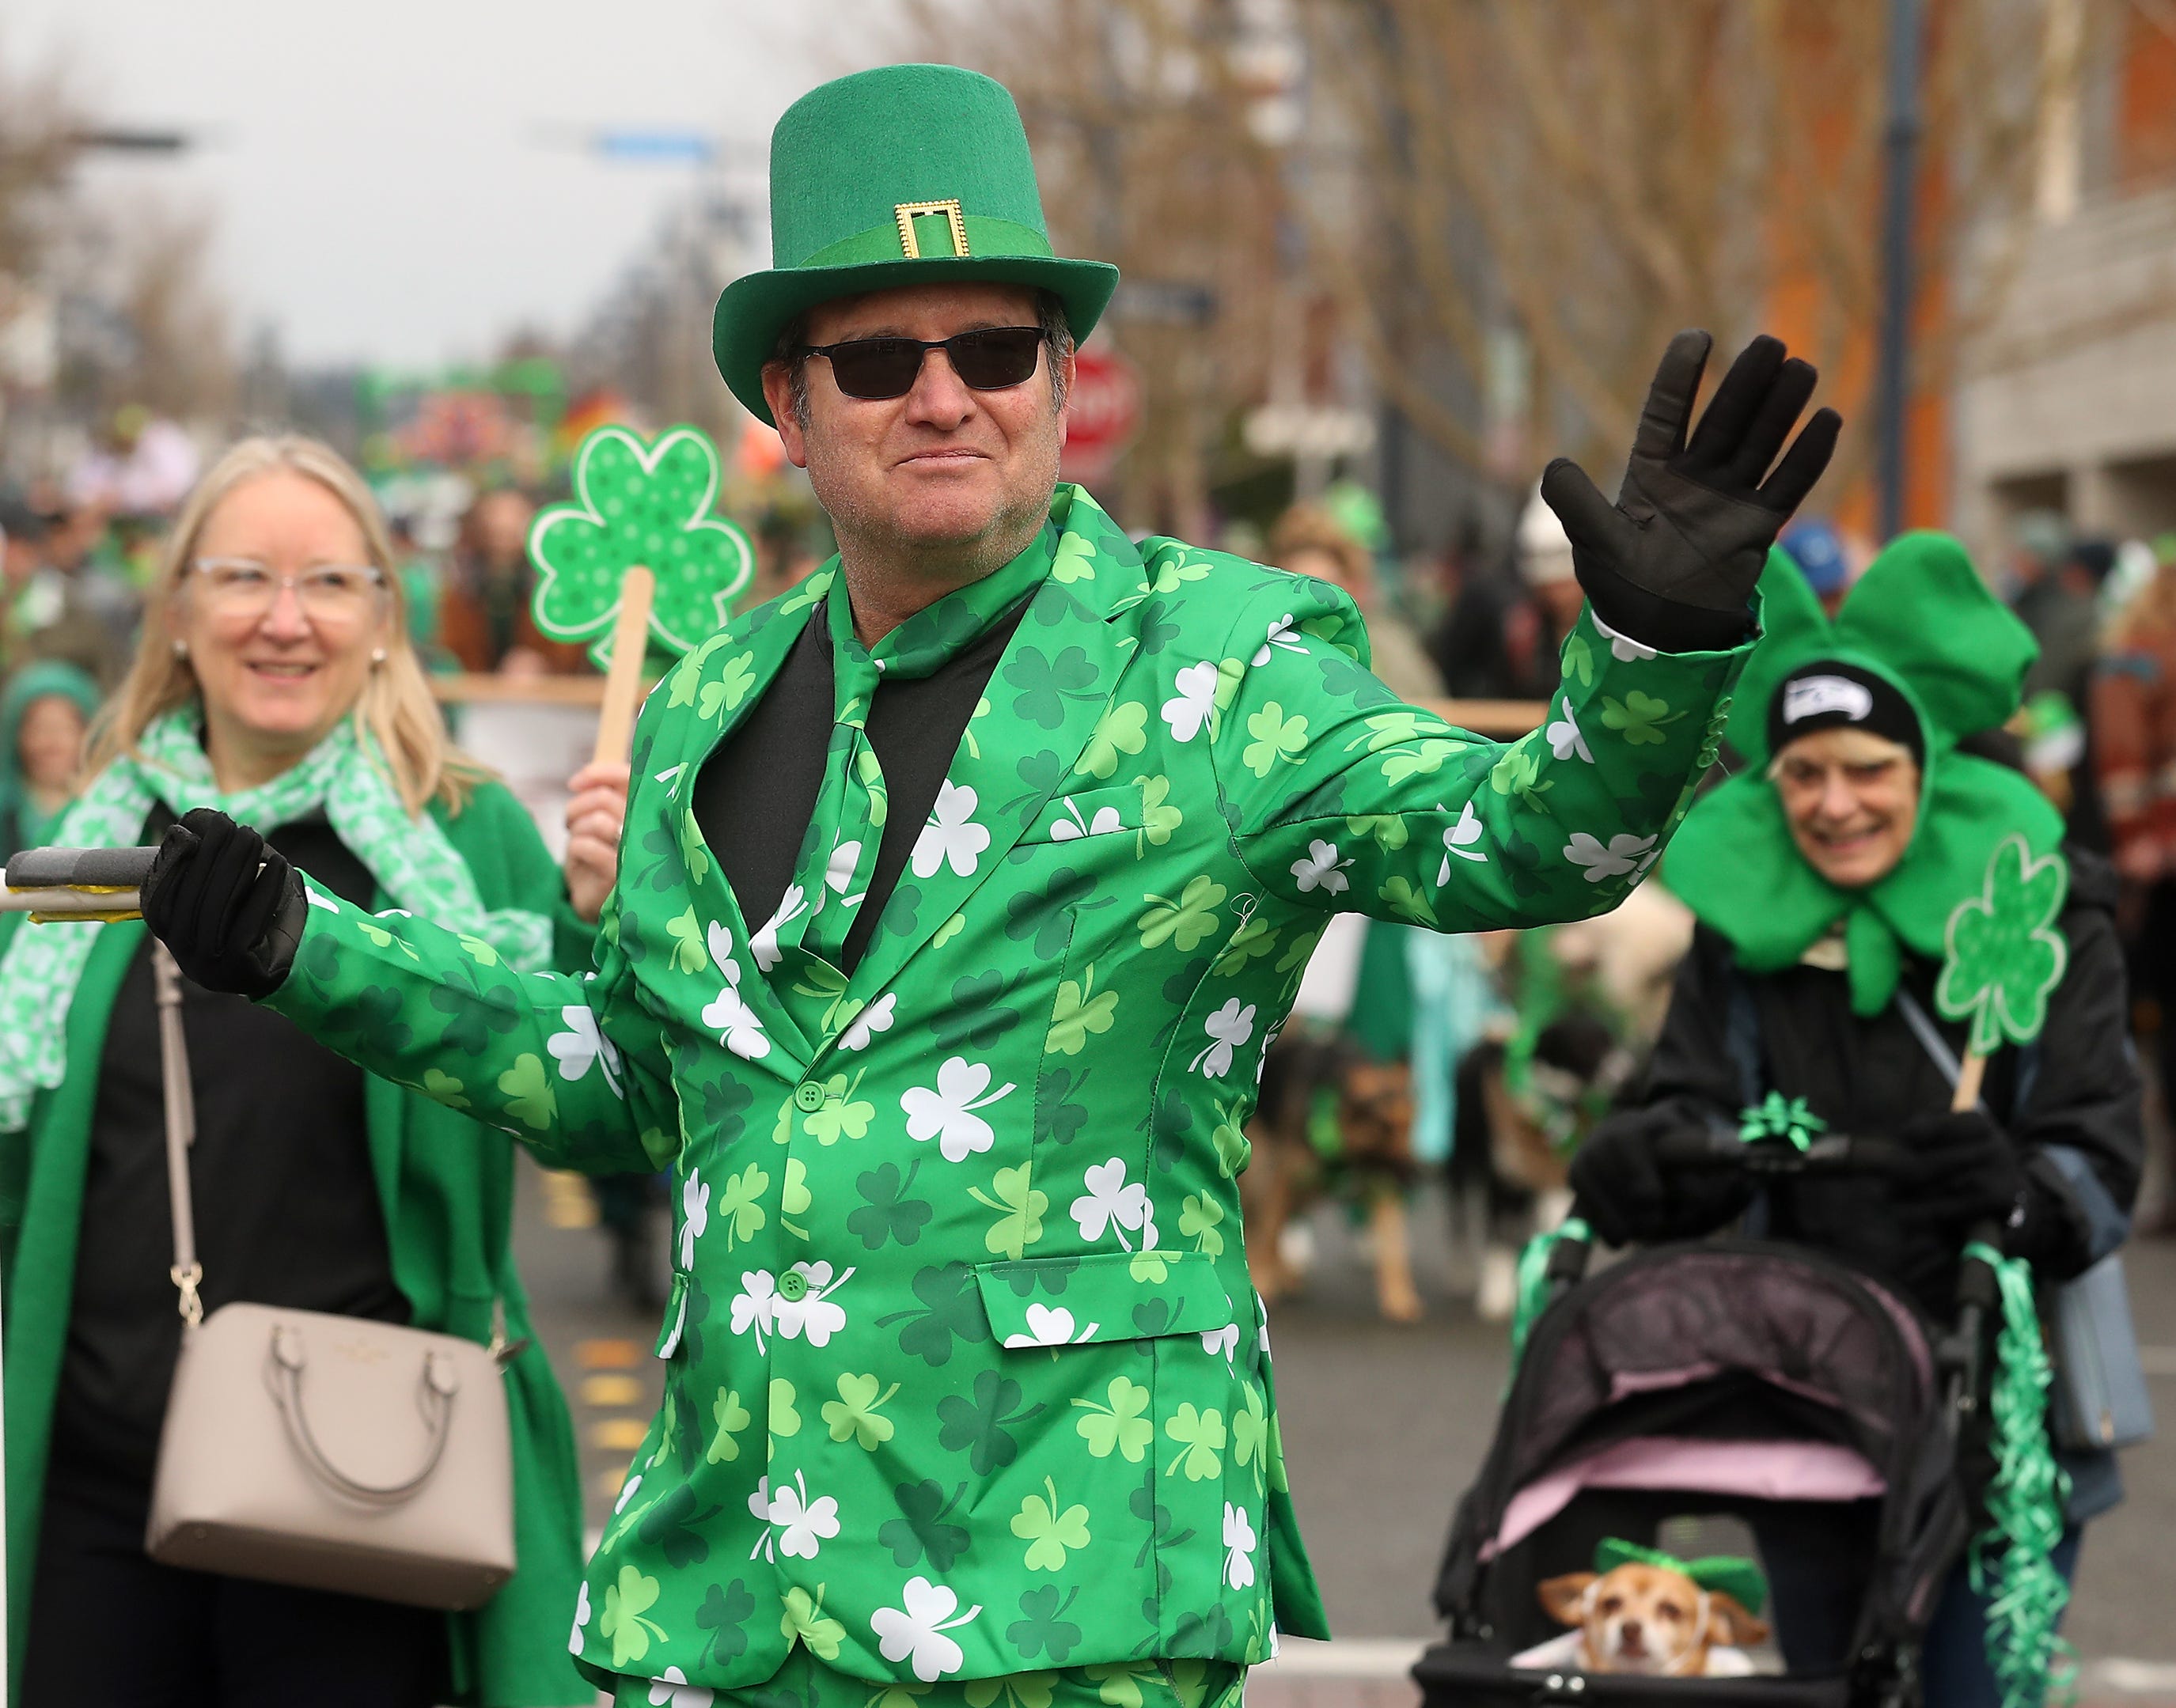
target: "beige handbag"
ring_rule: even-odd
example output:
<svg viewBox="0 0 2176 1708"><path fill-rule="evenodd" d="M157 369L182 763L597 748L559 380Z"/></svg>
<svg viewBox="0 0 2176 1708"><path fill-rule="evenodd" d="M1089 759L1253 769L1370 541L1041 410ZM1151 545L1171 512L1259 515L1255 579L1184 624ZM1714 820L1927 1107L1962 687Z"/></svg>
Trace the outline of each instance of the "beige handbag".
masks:
<svg viewBox="0 0 2176 1708"><path fill-rule="evenodd" d="M146 1537L146 1553L160 1564L449 1610L472 1609L487 1602L515 1569L509 1425L497 1350L464 1339L377 1321L238 1302L203 1316L188 1161L195 1121L182 1022L180 972L162 945L154 949L177 1290L185 1329L163 1427Z"/></svg>

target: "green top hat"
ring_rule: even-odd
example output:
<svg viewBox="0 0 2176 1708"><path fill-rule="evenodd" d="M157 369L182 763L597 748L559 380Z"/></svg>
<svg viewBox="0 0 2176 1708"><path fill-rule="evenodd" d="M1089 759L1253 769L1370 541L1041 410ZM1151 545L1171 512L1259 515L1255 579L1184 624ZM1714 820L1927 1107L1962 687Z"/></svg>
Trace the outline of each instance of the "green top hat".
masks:
<svg viewBox="0 0 2176 1708"><path fill-rule="evenodd" d="M823 84L792 105L772 133L770 181L773 268L736 280L722 292L714 316L713 351L720 372L737 399L761 420L770 422L759 376L781 329L799 313L822 302L916 283L974 279L1047 288L1063 301L1074 339L1086 338L1118 284L1118 269L1104 263L1055 258L1048 240L1026 136L1012 95L996 80L957 67L909 63L873 69Z"/></svg>

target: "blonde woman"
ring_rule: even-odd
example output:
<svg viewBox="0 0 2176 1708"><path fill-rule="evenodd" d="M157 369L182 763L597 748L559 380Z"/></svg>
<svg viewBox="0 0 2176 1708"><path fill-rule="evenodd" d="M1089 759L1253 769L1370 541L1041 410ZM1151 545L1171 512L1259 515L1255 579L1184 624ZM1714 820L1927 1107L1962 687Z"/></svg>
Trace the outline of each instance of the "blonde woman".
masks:
<svg viewBox="0 0 2176 1708"><path fill-rule="evenodd" d="M19 930L0 935L0 1259L5 1259L7 1579L15 1702L30 1708L84 1702L217 1708L296 1701L367 1708L572 1704L589 1700L564 1655L580 1544L574 1451L565 1403L535 1345L509 1360L520 1569L483 1611L459 1616L164 1568L142 1552L150 1482L182 1325L174 1286L149 938L139 922ZM577 779L576 834L563 877L514 797L452 747L412 650L383 520L360 477L326 447L302 438L248 439L207 473L172 531L134 665L95 734L84 789L50 833L56 843L115 846L155 840L181 813L209 803L279 829L271 840L321 884L358 901L407 908L461 927L519 968L585 968L593 921L612 874L623 769L596 768ZM446 1108L363 1074L266 1009L190 985L184 1005L199 1128L191 1167L206 1309L237 1299L410 1323L481 1341L528 1337L525 1301L509 1252L509 1142Z"/></svg>

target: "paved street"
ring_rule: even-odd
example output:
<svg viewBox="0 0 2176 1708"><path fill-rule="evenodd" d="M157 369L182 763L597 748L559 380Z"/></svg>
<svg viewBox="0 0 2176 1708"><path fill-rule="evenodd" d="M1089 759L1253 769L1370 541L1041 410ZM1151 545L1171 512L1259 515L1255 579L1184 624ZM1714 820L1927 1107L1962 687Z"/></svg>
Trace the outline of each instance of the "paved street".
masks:
<svg viewBox="0 0 2176 1708"><path fill-rule="evenodd" d="M1306 1297L1280 1310L1273 1324L1287 1453L1299 1511L1340 1641L1327 1646L1295 1642L1278 1667L1259 1673L1248 1700L1258 1708L1389 1708L1416 1700L1402 1676L1420 1645L1436 1632L1427 1597L1454 1504L1485 1451L1505 1369L1503 1330L1477 1324L1455 1295L1439 1219L1424 1205L1417 1218L1419 1276L1432 1314L1419 1328L1394 1328L1377 1321L1342 1223L1332 1215L1317 1217L1319 1260ZM574 1406L592 1526L600 1523L656 1400L651 1322L607 1301L606 1237L579 1223L590 1211L583 1183L524 1167L519 1247L543 1335ZM2069 1630L2086 1666L2086 1703L2176 1708L2176 1622L2168 1610L2170 1533L2176 1526L2176 1442L2168 1436L2125 1456L2129 1503L2091 1530ZM2176 1242L2141 1242L2129 1260L2139 1327L2165 1417L2176 1414Z"/></svg>

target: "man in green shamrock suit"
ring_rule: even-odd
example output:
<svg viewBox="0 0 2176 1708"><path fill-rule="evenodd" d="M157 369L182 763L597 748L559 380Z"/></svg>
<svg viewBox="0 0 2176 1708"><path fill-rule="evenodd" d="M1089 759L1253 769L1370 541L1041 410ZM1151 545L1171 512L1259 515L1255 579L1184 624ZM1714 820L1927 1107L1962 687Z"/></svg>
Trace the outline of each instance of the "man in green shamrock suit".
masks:
<svg viewBox="0 0 2176 1708"><path fill-rule="evenodd" d="M372 1069L501 1123L555 1167L674 1171L676 1277L657 1346L666 1397L599 1547L571 1635L581 1665L627 1702L864 1704L876 1686L934 1704L1225 1701L1284 1633L1327 1635L1285 1484L1264 1320L1247 1280L1236 1186L1259 1068L1327 917L1349 908L1450 931L1537 923L1607 910L1645 874L1711 756L1728 690L1756 630L1748 602L1770 539L1826 462L1836 420L1825 411L1784 450L1814 377L1768 339L1748 349L1687 438L1707 339L1683 334L1663 360L1618 506L1562 461L1544 484L1573 535L1589 595L1545 728L1499 747L1397 702L1370 673L1359 615L1333 588L1163 538L1136 544L1057 468L1073 354L1116 283L1112 268L1052 258L1020 121L1001 85L954 68L901 65L819 87L786 114L773 139L774 269L735 283L718 305L715 352L735 394L779 428L836 524L840 555L793 592L737 619L661 684L639 719L619 885L590 978L517 977L483 946L410 917L370 917L302 883L249 832L202 813L177 830L146 886L145 916L196 978L258 995ZM364 987L397 997L402 1023L364 1034L349 1019Z"/></svg>

